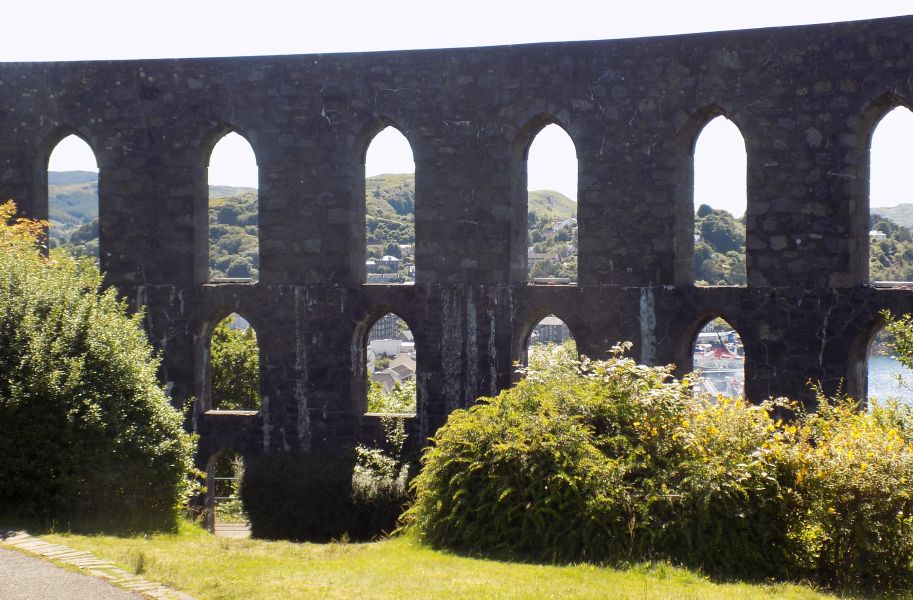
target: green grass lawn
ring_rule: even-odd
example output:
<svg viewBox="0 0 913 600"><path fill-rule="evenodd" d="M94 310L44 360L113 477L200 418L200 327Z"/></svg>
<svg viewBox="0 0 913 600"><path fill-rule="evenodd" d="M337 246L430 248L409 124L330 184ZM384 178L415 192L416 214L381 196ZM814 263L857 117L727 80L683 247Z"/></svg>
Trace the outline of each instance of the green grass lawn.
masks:
<svg viewBox="0 0 913 600"><path fill-rule="evenodd" d="M613 598L624 599L663 598L772 598L834 598L799 585L718 584L684 569L658 564L642 565L620 570L587 565L551 566L466 558L428 549L409 537L370 543L299 544L254 540L235 540L214 537L196 526L184 525L177 534L130 538L60 534L42 535L43 539L92 552L133 572L141 565L143 575L202 599L299 598L563 598Z"/></svg>

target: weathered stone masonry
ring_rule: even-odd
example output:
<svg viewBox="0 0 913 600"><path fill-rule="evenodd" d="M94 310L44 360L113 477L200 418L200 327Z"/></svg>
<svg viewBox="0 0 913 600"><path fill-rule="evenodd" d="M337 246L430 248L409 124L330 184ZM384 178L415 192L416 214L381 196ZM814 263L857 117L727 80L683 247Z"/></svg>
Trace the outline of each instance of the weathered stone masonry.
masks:
<svg viewBox="0 0 913 600"><path fill-rule="evenodd" d="M67 133L79 133L98 157L101 261L109 283L147 311L146 326L164 360L162 371L177 403L200 396L192 421L201 435L201 463L224 446L252 453L339 443L377 434L377 420L364 415L363 337L376 316L393 310L409 322L418 348L419 411L410 428L424 437L442 423L450 411L512 384L512 367L533 324L550 312L568 322L583 353L600 357L618 340L631 340L643 361L689 366L693 336L710 317L723 316L737 329L746 347L746 390L752 401L782 394L811 401L807 380L820 380L828 393L844 382L857 397L865 394L864 350L883 308L913 311L913 290L868 287L868 146L872 129L888 110L913 98L913 17L863 22L644 39L472 49L244 58L17 64L0 64L0 195L15 198L25 215L47 215L46 169L49 152ZM748 153L747 267L747 288L694 288L693 278L692 148L701 126L720 113L740 126ZM575 142L579 160L579 286L527 286L525 153L536 132L551 121L562 125ZM364 285L364 154L373 135L388 123L400 128L412 145L416 163L416 286ZM260 164L260 283L247 285L207 283L207 160L215 140L230 128L248 138ZM251 415L206 413L205 368L211 327L234 310L254 324L261 347L263 410Z"/></svg>

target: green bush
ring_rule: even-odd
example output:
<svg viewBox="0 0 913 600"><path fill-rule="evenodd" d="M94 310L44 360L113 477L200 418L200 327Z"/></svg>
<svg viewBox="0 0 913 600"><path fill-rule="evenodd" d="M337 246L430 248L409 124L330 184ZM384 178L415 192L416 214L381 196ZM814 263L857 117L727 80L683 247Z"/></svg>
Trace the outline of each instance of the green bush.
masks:
<svg viewBox="0 0 913 600"><path fill-rule="evenodd" d="M865 414L853 404L820 398L820 412L808 414L786 401L753 406L744 401L691 395L689 380L674 381L667 368L645 368L622 356L619 347L609 361L573 361L559 346L530 357L531 368L519 384L468 409L454 412L434 437L414 485L415 501L404 519L430 545L468 553L552 561L613 562L650 559L672 560L720 577L813 579L835 588L881 590L910 586L913 576L913 410L895 405L877 406ZM794 413L794 420L784 423L770 414Z"/></svg>
<svg viewBox="0 0 913 600"><path fill-rule="evenodd" d="M99 291L101 279L96 267L55 252L49 260L38 251L39 224L21 220L9 225L16 208L9 202L0 209L0 327L0 422L5 430L0 440L0 515L45 519L75 527L98 526L119 529L164 528L175 526L179 507L191 491L193 439L182 430L182 416L172 408L156 377L157 363L140 325L141 315L127 316L127 306L117 299L114 289Z"/></svg>
<svg viewBox="0 0 913 600"><path fill-rule="evenodd" d="M415 378L411 378L404 381L395 383L389 394L385 393L382 385L369 379L368 384L368 393L367 412L383 414L416 414L416 405L417 391Z"/></svg>
<svg viewBox="0 0 913 600"><path fill-rule="evenodd" d="M651 503L661 499L650 473L668 468L683 447L661 423L681 414L690 392L686 386L671 379L669 369L638 366L618 352L610 361L576 363L564 360L559 351L551 368L529 372L524 382L492 399L485 399L470 409L453 412L424 457L422 470L414 482L416 500L406 518L431 545L463 551L545 560L622 560L640 553L644 528L651 524Z"/></svg>

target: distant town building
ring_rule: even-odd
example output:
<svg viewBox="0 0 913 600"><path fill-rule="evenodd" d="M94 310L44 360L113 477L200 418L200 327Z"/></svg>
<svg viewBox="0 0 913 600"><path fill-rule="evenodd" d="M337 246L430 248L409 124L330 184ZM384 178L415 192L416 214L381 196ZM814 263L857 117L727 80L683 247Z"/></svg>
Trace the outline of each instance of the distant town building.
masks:
<svg viewBox="0 0 913 600"><path fill-rule="evenodd" d="M369 341L376 340L393 340L398 339L400 329L405 329L405 323L402 327L398 324L403 323L401 319L392 313L388 313L376 321L369 332Z"/></svg>
<svg viewBox="0 0 913 600"><path fill-rule="evenodd" d="M549 315L540 321L536 326L530 339L530 343L560 343L568 339L573 339L568 327L562 320L552 315Z"/></svg>
<svg viewBox="0 0 913 600"><path fill-rule="evenodd" d="M577 227L577 219L572 217L557 221L553 226L553 231L558 231L563 228L568 227Z"/></svg>
<svg viewBox="0 0 913 600"><path fill-rule="evenodd" d="M878 240L882 240L887 238L886 234L880 231L876 230L870 230L869 235L870 239Z"/></svg>

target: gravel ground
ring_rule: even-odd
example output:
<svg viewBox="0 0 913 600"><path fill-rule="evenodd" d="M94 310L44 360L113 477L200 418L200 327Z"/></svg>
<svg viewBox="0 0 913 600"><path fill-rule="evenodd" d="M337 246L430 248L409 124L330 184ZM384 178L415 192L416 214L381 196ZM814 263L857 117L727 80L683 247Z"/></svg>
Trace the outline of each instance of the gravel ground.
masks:
<svg viewBox="0 0 913 600"><path fill-rule="evenodd" d="M0 600L138 600L141 596L110 585L101 580L85 575L64 570L42 559L26 555L12 550L0 549Z"/></svg>

